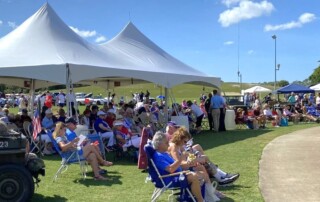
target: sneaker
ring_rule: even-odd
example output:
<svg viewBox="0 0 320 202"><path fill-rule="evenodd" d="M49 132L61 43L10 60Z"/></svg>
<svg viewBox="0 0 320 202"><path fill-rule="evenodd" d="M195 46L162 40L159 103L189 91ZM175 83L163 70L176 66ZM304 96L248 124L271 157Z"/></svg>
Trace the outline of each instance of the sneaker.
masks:
<svg viewBox="0 0 320 202"><path fill-rule="evenodd" d="M226 186L230 185L234 182L239 178L240 174L226 174L228 175L220 179L221 180L217 183L221 186Z"/></svg>

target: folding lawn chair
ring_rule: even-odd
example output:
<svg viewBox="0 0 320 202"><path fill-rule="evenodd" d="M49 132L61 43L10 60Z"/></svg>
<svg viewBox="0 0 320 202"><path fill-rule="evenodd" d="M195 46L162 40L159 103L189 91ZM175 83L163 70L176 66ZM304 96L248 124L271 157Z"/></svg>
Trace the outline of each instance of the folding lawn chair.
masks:
<svg viewBox="0 0 320 202"><path fill-rule="evenodd" d="M42 157L43 155L42 150L44 146L45 145L40 143L42 142L39 140L35 140L33 136L33 126L31 122L27 121L26 120L23 124L23 128L28 139L30 144L30 151L28 152L32 153L39 152Z"/></svg>
<svg viewBox="0 0 320 202"><path fill-rule="evenodd" d="M86 159L81 155L79 155L77 150L74 151L62 152L59 146L53 137L51 132L49 132L48 135L54 147L61 157L62 159L60 168L58 170L54 176L53 181L56 181L60 174L66 171L67 171L69 165L72 164L76 164L78 163L80 167L81 174L84 180L86 177L87 168L86 163Z"/></svg>
<svg viewBox="0 0 320 202"><path fill-rule="evenodd" d="M178 172L173 174L167 175L163 175L161 176L158 169L153 160L153 156L155 152L155 150L151 144L147 143L144 148L145 151L147 155L148 163L148 170L149 176L150 177L146 178L151 180L155 186L155 188L151 198L151 202L155 202L161 195L163 193L168 190L172 192L171 193L168 197L168 201L171 201L178 193L179 195L179 201L191 201L196 202L196 201L189 188L188 189L188 184L186 176L183 174L186 172ZM177 180L179 181L180 186L178 187L172 187L173 181L167 184L166 185L163 179L163 178L167 177L175 175ZM180 192L174 192L178 190L180 190Z"/></svg>

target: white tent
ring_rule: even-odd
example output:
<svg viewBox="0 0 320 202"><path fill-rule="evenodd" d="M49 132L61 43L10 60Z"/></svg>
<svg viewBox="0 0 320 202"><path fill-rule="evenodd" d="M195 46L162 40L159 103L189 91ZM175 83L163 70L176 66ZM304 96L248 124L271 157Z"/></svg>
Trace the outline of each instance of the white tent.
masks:
<svg viewBox="0 0 320 202"><path fill-rule="evenodd" d="M181 62L160 48L135 27L132 22L129 22L121 32L114 38L102 45L106 50L107 53L117 58L124 58L132 63L136 67L138 67L144 71L141 75L136 75L135 77L153 82L169 88L175 85L186 83L191 83L204 85L218 87L220 86L220 78L211 77Z"/></svg>
<svg viewBox="0 0 320 202"><path fill-rule="evenodd" d="M57 15L47 2L33 15L13 31L4 37L0 39L0 77L11 77L28 78L62 84L66 84L71 80L75 83L80 81L106 77L122 77L146 80L169 88L177 84L196 81L218 87L220 86L220 78L210 77L191 68L178 61L176 61L169 66L159 68L159 65L165 65L165 63L160 63L154 66L145 64L146 60L140 61L140 55L132 57L123 53L132 51L133 50L123 49L119 40L130 40L130 35L135 34L132 29L125 32L120 33L115 39L110 41L110 46L104 47L92 44L86 41L70 29ZM171 58L171 56L162 51L163 57Z"/></svg>
<svg viewBox="0 0 320 202"><path fill-rule="evenodd" d="M257 93L266 92L270 92L273 91L267 88L265 88L261 86L255 86L253 87L252 87L248 89L244 90L244 93Z"/></svg>
<svg viewBox="0 0 320 202"><path fill-rule="evenodd" d="M310 89L312 89L316 91L320 91L320 83L318 84L317 84L313 86L310 87Z"/></svg>

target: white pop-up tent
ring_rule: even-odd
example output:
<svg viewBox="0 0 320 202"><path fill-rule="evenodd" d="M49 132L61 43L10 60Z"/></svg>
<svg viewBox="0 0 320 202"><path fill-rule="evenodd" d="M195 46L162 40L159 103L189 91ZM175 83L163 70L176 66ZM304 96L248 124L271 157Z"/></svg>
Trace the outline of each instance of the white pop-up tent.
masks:
<svg viewBox="0 0 320 202"><path fill-rule="evenodd" d="M316 91L320 91L320 83L318 84L317 84L313 86L312 86L309 88Z"/></svg>
<svg viewBox="0 0 320 202"><path fill-rule="evenodd" d="M257 93L265 92L269 92L273 91L269 89L261 86L254 86L248 89L244 90L244 93Z"/></svg>

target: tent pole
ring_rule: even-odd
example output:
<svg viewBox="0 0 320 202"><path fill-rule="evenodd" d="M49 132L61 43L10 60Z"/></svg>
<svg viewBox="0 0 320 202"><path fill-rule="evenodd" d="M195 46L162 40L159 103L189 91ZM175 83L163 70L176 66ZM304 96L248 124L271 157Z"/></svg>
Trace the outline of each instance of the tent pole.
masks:
<svg viewBox="0 0 320 202"><path fill-rule="evenodd" d="M66 95L68 95L69 98L67 98L67 116L70 117L71 117L71 113L70 108L71 105L70 100L70 77L69 73L70 75L69 65L70 64L66 63L66 86L67 90Z"/></svg>
<svg viewBox="0 0 320 202"><path fill-rule="evenodd" d="M168 96L168 89L166 86L164 90L165 96L165 100L164 98L165 102L164 111L165 119L165 123L167 124L169 120L169 115L168 111L169 107Z"/></svg>
<svg viewBox="0 0 320 202"><path fill-rule="evenodd" d="M34 113L34 108L35 92L35 80L33 79L31 79L31 87L30 92L31 90L31 96L29 105L30 107L30 117L33 117Z"/></svg>

